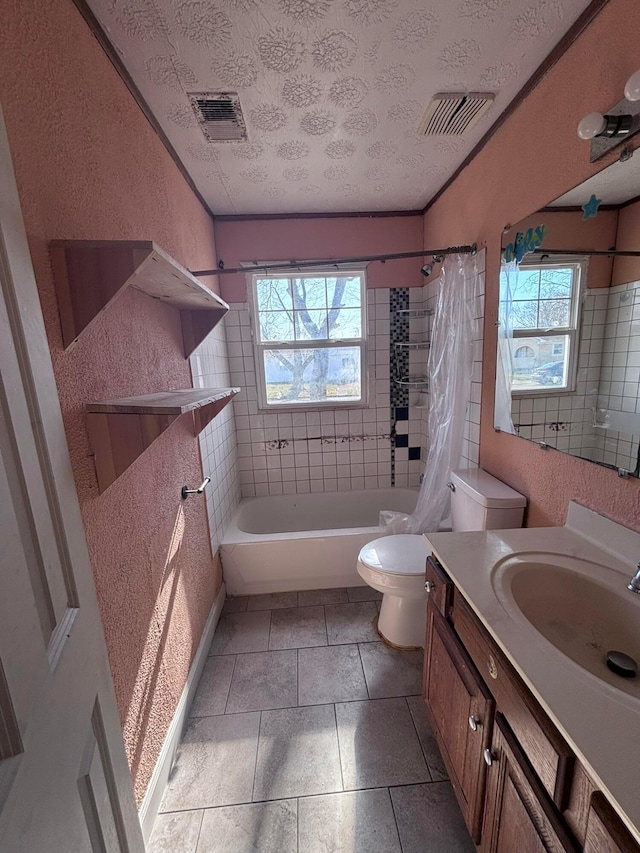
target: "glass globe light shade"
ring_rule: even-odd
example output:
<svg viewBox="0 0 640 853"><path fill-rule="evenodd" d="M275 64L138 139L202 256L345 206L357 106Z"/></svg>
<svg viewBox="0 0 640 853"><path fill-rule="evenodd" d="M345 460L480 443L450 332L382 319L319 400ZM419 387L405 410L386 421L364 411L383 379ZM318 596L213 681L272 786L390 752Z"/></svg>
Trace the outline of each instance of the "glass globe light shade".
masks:
<svg viewBox="0 0 640 853"><path fill-rule="evenodd" d="M628 80L625 86L624 91L625 98L630 101L636 101L640 100L640 70L632 75Z"/></svg>
<svg viewBox="0 0 640 853"><path fill-rule="evenodd" d="M593 112L582 118L578 125L577 132L578 136L584 140L591 140L604 130L606 126L606 122L603 115L597 112Z"/></svg>

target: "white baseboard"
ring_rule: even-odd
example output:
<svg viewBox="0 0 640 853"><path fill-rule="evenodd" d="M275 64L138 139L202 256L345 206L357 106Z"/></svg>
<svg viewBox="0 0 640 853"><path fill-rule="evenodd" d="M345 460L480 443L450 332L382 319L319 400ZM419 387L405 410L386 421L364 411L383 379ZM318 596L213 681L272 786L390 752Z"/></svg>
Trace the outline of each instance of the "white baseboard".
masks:
<svg viewBox="0 0 640 853"><path fill-rule="evenodd" d="M188 677L169 727L139 812L139 816L145 845L148 841L160 806L193 700L208 654L216 627L226 598L226 590L224 582L217 595L206 622L200 642L189 671Z"/></svg>

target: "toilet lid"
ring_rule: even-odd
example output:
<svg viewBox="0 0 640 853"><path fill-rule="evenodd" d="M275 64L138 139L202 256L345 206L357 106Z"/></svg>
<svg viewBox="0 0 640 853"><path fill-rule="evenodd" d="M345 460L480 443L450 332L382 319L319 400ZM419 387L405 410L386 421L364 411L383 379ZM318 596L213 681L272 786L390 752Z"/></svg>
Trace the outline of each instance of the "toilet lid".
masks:
<svg viewBox="0 0 640 853"><path fill-rule="evenodd" d="M410 575L424 574L426 560L430 552L428 545L422 536L417 534L397 534L379 538L365 545L360 552L359 558L360 562L372 569L389 573Z"/></svg>

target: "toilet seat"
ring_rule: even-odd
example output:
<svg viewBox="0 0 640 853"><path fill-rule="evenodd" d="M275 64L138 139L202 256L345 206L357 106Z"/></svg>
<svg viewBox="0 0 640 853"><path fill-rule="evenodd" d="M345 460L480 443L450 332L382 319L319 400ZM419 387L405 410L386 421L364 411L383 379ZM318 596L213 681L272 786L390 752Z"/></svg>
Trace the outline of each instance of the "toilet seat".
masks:
<svg viewBox="0 0 640 853"><path fill-rule="evenodd" d="M370 569L380 572L404 576L424 575L426 559L430 552L425 540L420 534L395 534L376 539L363 547L359 555L359 561Z"/></svg>

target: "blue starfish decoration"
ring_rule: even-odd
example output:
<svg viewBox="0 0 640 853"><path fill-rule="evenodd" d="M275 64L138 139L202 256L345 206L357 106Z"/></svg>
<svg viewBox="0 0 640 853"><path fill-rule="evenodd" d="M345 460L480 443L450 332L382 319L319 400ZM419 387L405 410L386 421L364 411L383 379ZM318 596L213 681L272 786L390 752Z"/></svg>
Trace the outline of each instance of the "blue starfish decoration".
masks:
<svg viewBox="0 0 640 853"><path fill-rule="evenodd" d="M583 215L582 219L585 220L589 218L597 216L598 209L603 200L597 198L593 193L591 197L583 206L582 204Z"/></svg>

